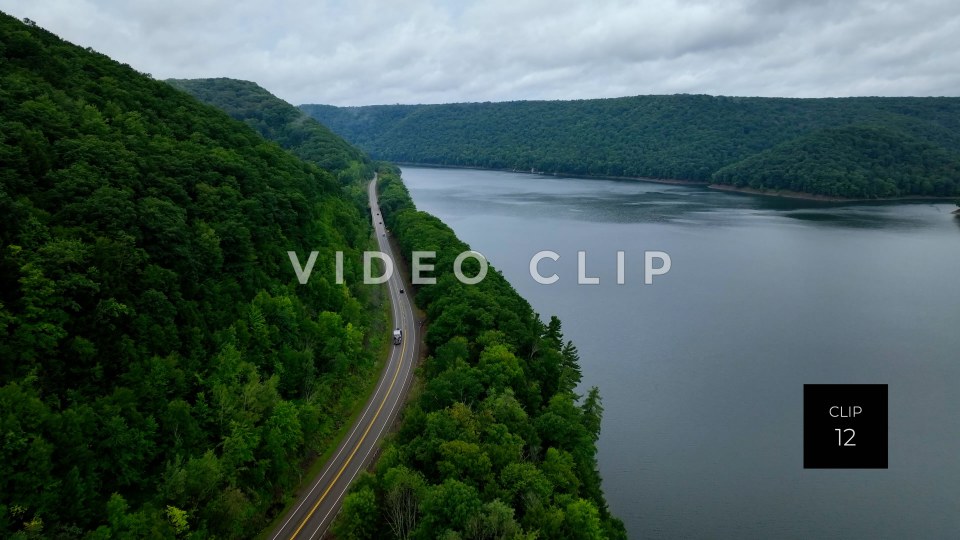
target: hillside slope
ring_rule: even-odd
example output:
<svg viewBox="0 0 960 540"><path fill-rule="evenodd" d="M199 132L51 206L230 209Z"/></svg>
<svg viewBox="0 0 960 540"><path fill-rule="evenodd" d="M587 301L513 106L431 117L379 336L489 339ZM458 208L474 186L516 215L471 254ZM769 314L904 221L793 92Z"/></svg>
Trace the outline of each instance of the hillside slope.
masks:
<svg viewBox="0 0 960 540"><path fill-rule="evenodd" d="M601 411L599 394L594 388L581 404L573 392L580 376L575 346L563 341L559 321L554 317L546 326L500 274L492 271L478 286L458 286L439 270L437 285L419 287L415 296L431 323L426 340L433 355L424 362L424 389L406 411L397 437L386 446L375 477L362 476L346 499L335 528L341 538L390 538L397 531L431 539L456 533L469 537L511 537L534 533L544 538L623 538L623 524L609 513L596 464L596 447ZM466 248L449 228L434 217L415 210L395 168L381 165L382 212L406 256L427 246L439 252L438 269L451 268L453 257ZM290 107L253 83L223 79L174 82L241 119L264 118L261 104L274 110ZM442 423L453 417L482 426L483 433L424 430L424 423ZM404 505L413 519L399 525L393 518L398 510L397 489L408 490ZM447 502L428 504L454 493L465 496L456 515L448 513ZM434 453L427 459L416 459L414 446ZM283 130L269 129L264 132L268 137ZM509 380L503 380L501 369L510 372ZM526 424L515 423L516 418L526 419Z"/></svg>
<svg viewBox="0 0 960 540"><path fill-rule="evenodd" d="M345 251L345 261L359 261L371 231L332 173L298 159L247 126L171 87L89 50L78 48L37 27L0 15L0 277L0 468L0 537L22 534L61 538L99 538L246 537L263 526L271 510L299 479L301 461L319 450L345 417L375 361L363 345L372 316L365 299L368 288L333 283L334 251ZM309 285L298 285L286 251L321 251ZM360 283L358 268L346 264L346 283Z"/></svg>
<svg viewBox="0 0 960 540"><path fill-rule="evenodd" d="M300 108L376 158L428 164L528 170L565 174L665 178L724 183L733 182L728 174L715 175L719 171L771 148L817 132L854 126L883 129L898 147L909 147L917 141L935 148L952 164L960 164L960 98L851 98L829 99L746 98L694 95L671 95L568 101L338 107L304 104ZM892 191L884 188L842 190L838 192L817 191L818 182L810 183L811 193L857 198L862 191L898 195L960 195L960 178L950 176L940 188L935 187L942 172L941 159L935 165L903 166L895 159L884 161L878 179L869 178L867 182L884 182L890 178L903 178ZM851 152L834 154L830 159L853 169L858 158L871 151L869 138L856 137ZM738 181L763 186L770 181L764 169L746 166L739 170ZM834 167L832 163L810 165L807 169L818 177ZM870 163L867 168L875 171L877 163Z"/></svg>
<svg viewBox="0 0 960 540"><path fill-rule="evenodd" d="M816 131L786 142L720 169L712 178L718 183L755 189L782 189L791 191L866 199L899 197L912 195L945 197L955 194L960 175L960 162L956 155L939 146L907 134L894 132L884 128L856 125Z"/></svg>
<svg viewBox="0 0 960 540"><path fill-rule="evenodd" d="M372 177L372 167L367 156L302 111L275 96L254 82L223 78L203 79L168 79L168 83L192 95L201 101L224 111L232 117L247 123L267 139L272 140L302 159L316 164L335 173L345 182Z"/></svg>
<svg viewBox="0 0 960 540"><path fill-rule="evenodd" d="M622 522L610 514L603 492L596 457L603 408L597 388L590 389L584 397L575 393L582 378L576 346L564 340L560 321L554 316L545 324L502 275L492 267L478 284L466 285L454 276L455 259L469 248L438 218L416 209L395 167L380 167L380 208L409 265L410 254L429 249L436 252L435 284L418 286L414 293L417 304L426 312L429 325L425 339L431 353L421 367L423 384L406 409L401 427L383 450L374 474L361 476L345 500L334 531L338 538L548 538L553 540L612 539L627 538ZM464 275L475 276L481 267L474 259L466 259Z"/></svg>

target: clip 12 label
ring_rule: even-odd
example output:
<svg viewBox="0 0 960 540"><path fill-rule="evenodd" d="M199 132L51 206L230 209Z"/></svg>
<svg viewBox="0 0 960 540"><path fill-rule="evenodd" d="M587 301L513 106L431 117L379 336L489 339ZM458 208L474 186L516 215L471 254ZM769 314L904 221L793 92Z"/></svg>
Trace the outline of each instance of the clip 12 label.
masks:
<svg viewBox="0 0 960 540"><path fill-rule="evenodd" d="M804 468L886 469L888 465L888 388L886 384L805 384L803 390Z"/></svg>

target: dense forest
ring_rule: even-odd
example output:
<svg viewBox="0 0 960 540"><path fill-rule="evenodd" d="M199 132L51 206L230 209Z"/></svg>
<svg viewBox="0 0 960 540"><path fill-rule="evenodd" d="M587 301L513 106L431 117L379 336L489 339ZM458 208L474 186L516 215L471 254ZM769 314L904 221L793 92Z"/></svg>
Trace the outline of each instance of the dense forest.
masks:
<svg viewBox="0 0 960 540"><path fill-rule="evenodd" d="M224 78L205 79L171 79L166 82L189 93L201 101L219 108L234 118L245 122L266 138L276 142L302 159L316 164L322 168L338 173L345 184L353 183L357 178L369 178L372 174L372 164L365 154L336 135L326 127L297 108L283 101L253 82Z"/></svg>
<svg viewBox="0 0 960 540"><path fill-rule="evenodd" d="M755 189L772 188L826 195L868 199L894 197L910 194L934 196L948 196L955 194L960 175L960 160L942 147L912 136L876 127L849 126L841 128L823 129L781 144L723 168L713 175L718 183Z"/></svg>
<svg viewBox="0 0 960 540"><path fill-rule="evenodd" d="M372 245L370 225L341 185L367 166L358 152L328 137L309 150L332 171L304 161L261 137L254 129L170 86L92 51L76 47L33 25L0 14L0 280L0 485L0 537L93 538L249 538L281 506L301 477L303 463L326 446L373 378L385 314L375 303L376 287L335 285L332 270L335 249L345 251L347 284L360 284L360 252ZM310 285L298 285L286 251L321 251Z"/></svg>
<svg viewBox="0 0 960 540"><path fill-rule="evenodd" d="M829 196L855 198L960 195L960 98L852 98L818 99L750 98L695 95L668 95L585 100L348 107L303 104L302 109L374 157L396 161L453 166L467 166L578 175L642 177L716 183L765 190L791 190Z"/></svg>
<svg viewBox="0 0 960 540"><path fill-rule="evenodd" d="M254 536L287 501L307 462L327 448L369 384L384 337L385 311L377 289L360 285L360 252L373 245L363 212L362 181L373 171L370 160L317 123L250 82L220 80L160 82L88 49L80 49L33 25L0 14L0 208L7 215L0 227L0 273L7 284L0 297L0 536L19 538L241 538ZM440 252L437 286L422 287L416 295L431 321L426 343L433 352L422 370L424 385L373 475L366 475L348 499L337 530L340 537L488 538L492 537L623 538L622 523L608 515L594 458L602 408L595 388L583 399L573 393L580 379L576 349L563 339L558 319L544 324L497 272L480 285L464 288L444 268L464 246L437 218L415 211L395 168L382 166L383 211L405 248L433 246ZM308 285L299 285L285 252L320 250L316 269L333 267L334 252L344 250L346 286L333 283L332 272L315 271ZM226 110L204 105L174 85Z"/></svg>
<svg viewBox="0 0 960 540"><path fill-rule="evenodd" d="M423 433L423 414L456 407L462 413L483 406L475 421L484 433L472 436L453 431L434 436L425 444L445 447L448 455L466 466L476 459L478 467L491 469L485 477L468 479L450 474L442 476L415 459L396 460L402 444L394 444L379 469L394 482L387 486L368 476L348 499L348 509L338 526L340 538L440 537L449 530L458 532L465 538L511 537L538 531L541 538L574 538L623 537L619 522L609 516L601 490L594 456L601 412L598 393L593 389L582 406L576 407L573 391L580 379L575 346L563 342L559 320L554 318L545 327L526 303L499 274L490 274L481 286L463 287L449 272L453 258L466 247L436 218L413 210L413 205L396 169L384 164L380 170L381 209L405 253L428 246L438 251L438 285L420 288L416 298L431 322L427 343L439 353L429 358L420 375L426 382L426 397L421 395L400 430L410 438ZM174 81L175 85L257 127L269 137L316 121L305 122L284 108L299 112L253 83L222 78L190 81ZM454 518L436 515L447 504L424 505L426 495L450 476L477 488L480 480L488 482L474 500L461 501L469 507ZM562 444L551 438L551 448L531 429L516 431L518 419L527 421L549 411L550 401L563 420L548 415L544 421L568 422ZM399 510L390 500L406 487L404 502L412 520L400 529L387 512ZM564 473L579 489L556 480L552 462L562 458L569 467ZM519 467L523 461L542 461L549 456L551 463ZM498 369L510 369L511 379L492 376ZM537 506L522 502L533 495L544 498ZM535 490L520 482L534 482ZM264 118L281 119L263 123ZM495 410L499 416L487 418Z"/></svg>
<svg viewBox="0 0 960 540"><path fill-rule="evenodd" d="M395 168L385 166L380 169L380 204L385 221L396 236L404 256L425 248L436 252L436 285L421 286L414 297L430 321L425 340L432 354L421 367L423 386L405 410L399 431L383 451L374 473L361 476L348 496L334 530L339 539L413 538L426 540L441 539L522 538L577 539L626 538L623 524L609 514L601 489L595 454L603 407L595 387L585 397L574 394L581 377L576 347L563 339L560 322L555 316L545 325L526 302L493 267L478 285L464 285L453 274L453 259L468 248L436 217L416 210ZM476 275L480 264L469 258L463 269L467 276Z"/></svg>

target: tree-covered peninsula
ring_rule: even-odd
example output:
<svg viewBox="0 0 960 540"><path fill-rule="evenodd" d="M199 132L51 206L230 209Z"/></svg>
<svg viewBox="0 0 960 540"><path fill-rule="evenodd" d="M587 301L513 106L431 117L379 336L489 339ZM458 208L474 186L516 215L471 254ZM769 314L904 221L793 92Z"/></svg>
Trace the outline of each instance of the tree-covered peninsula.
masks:
<svg viewBox="0 0 960 540"><path fill-rule="evenodd" d="M408 406L398 432L383 451L374 473L362 476L346 499L334 533L341 539L527 538L576 539L626 538L623 524L609 513L601 487L596 458L602 408L597 388L590 389L585 397L576 394L581 378L577 348L563 337L560 322L555 316L545 323L492 266L481 283L468 286L455 277L453 267L456 256L469 249L445 224L430 214L416 210L395 168L383 165L380 170L381 210L405 257L418 250L436 251L436 284L419 286L415 299L427 316L426 342L431 352L422 367L422 386ZM470 258L464 265L464 275L476 276L480 264Z"/></svg>

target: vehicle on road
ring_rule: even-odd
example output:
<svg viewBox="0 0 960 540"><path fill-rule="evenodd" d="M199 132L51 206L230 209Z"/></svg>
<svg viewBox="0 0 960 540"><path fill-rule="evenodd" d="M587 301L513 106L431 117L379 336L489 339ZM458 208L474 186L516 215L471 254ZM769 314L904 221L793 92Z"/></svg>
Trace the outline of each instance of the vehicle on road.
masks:
<svg viewBox="0 0 960 540"><path fill-rule="evenodd" d="M402 341L402 331L398 328L393 331L393 341L395 345L399 345Z"/></svg>

